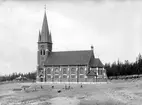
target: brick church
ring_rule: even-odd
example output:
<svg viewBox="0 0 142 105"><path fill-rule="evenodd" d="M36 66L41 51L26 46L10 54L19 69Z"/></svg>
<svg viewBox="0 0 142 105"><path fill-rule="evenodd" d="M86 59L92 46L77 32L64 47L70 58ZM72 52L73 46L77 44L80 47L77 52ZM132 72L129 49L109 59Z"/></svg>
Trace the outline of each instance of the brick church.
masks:
<svg viewBox="0 0 142 105"><path fill-rule="evenodd" d="M69 83L70 82L77 82L75 83L82 82L103 82L107 80L106 71L102 63L99 58L95 58L92 45L91 50L72 51L62 51L56 52L52 51L52 44L53 46L52 40L52 36L49 30L46 13L45 11L43 22L41 31L39 32L38 47L38 54L37 62L38 60L37 73L37 81L40 82L65 82Z"/></svg>

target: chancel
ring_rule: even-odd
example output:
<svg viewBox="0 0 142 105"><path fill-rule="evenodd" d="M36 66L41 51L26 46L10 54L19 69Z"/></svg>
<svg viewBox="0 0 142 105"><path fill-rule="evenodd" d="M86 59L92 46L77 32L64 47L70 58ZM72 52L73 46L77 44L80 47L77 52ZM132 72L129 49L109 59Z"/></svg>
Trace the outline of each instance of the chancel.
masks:
<svg viewBox="0 0 142 105"><path fill-rule="evenodd" d="M52 40L52 36L50 31L49 30L46 13L46 10L45 10L43 22L41 31L39 31L38 48L38 55L37 62L38 60L37 73L37 81L40 82L74 82L78 83L83 82L105 82L107 77L106 74L106 70L105 70L103 65L99 58L95 58L94 52L94 48L92 45L90 50L68 51L62 51L56 52L52 51L52 44L53 46Z"/></svg>

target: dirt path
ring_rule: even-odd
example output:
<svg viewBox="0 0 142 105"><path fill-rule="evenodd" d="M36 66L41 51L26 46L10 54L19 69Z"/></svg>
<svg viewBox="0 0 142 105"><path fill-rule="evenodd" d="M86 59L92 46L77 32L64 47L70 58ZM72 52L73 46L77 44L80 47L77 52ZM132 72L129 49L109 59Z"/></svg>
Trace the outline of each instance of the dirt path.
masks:
<svg viewBox="0 0 142 105"><path fill-rule="evenodd" d="M83 88L80 88L80 85L70 85L74 88L70 90L67 90L61 88L64 87L60 85L56 85L54 89L51 89L51 86L47 85L43 86L43 89L37 88L37 91L26 92L22 91L18 93L12 91L13 88L16 88L20 86L19 84L10 84L4 85L1 87L0 88L0 105L142 105L142 96L139 95L142 94L141 88L142 90L142 82L137 82L136 84L132 83L126 83L112 83L108 84L92 85L83 85ZM57 90L60 89L63 91L60 93L58 93ZM32 87L31 85L32 91L34 88L34 84Z"/></svg>
<svg viewBox="0 0 142 105"><path fill-rule="evenodd" d="M78 105L80 102L80 100L75 97L74 98L62 97L57 97L50 100L50 101L52 105Z"/></svg>
<svg viewBox="0 0 142 105"><path fill-rule="evenodd" d="M122 89L124 90L117 90L109 88L110 89L106 89L104 92L107 96L113 99L121 102L128 105L142 105L142 98L137 96L130 91L128 90Z"/></svg>

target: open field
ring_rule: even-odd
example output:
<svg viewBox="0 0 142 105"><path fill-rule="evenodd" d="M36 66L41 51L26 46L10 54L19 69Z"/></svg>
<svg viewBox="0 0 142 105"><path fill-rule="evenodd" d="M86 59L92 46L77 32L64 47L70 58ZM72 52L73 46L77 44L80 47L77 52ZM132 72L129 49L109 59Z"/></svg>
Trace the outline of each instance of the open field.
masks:
<svg viewBox="0 0 142 105"><path fill-rule="evenodd" d="M133 80L126 80L128 81L122 80L114 80L105 84L84 84L82 89L80 84L71 84L71 89L67 90L64 89L65 85L63 84L54 84L54 89L51 88L51 85L47 84L42 84L41 88L41 84L31 83L17 83L1 84L0 87L0 105L142 105L142 79ZM31 86L25 90L20 90L22 86ZM60 94L56 91L61 90Z"/></svg>

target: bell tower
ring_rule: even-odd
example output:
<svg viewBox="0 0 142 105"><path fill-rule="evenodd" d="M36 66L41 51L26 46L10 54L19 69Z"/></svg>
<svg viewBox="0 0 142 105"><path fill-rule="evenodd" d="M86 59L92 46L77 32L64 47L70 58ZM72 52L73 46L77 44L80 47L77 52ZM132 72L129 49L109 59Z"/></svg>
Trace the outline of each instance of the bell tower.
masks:
<svg viewBox="0 0 142 105"><path fill-rule="evenodd" d="M41 31L39 31L38 46L38 55L37 62L38 60L37 64L38 62L38 68L37 75L39 78L40 79L37 81L42 81L40 82L44 81L44 71L43 69L44 63L48 56L50 56L50 55L52 51L52 41L51 32L49 32L48 22L47 21L46 10L45 10L43 22Z"/></svg>

